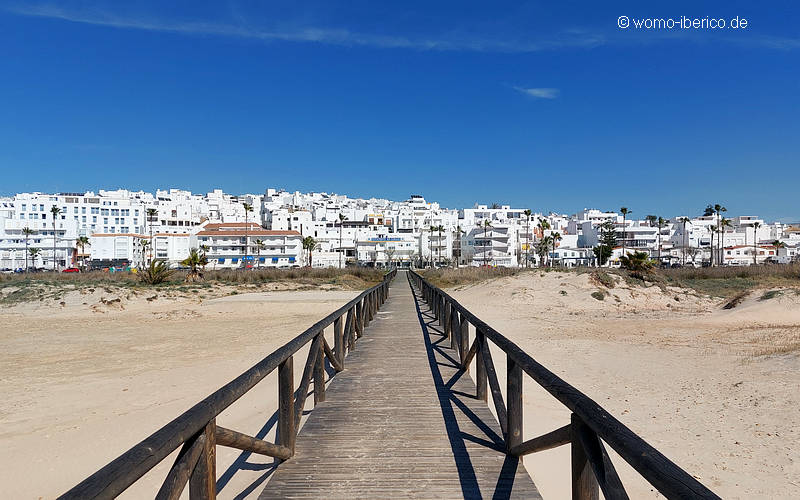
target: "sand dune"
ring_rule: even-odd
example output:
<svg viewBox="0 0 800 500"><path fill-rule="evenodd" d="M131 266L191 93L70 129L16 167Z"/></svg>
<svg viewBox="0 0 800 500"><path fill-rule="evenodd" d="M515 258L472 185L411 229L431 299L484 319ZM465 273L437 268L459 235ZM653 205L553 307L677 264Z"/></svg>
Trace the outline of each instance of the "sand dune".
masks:
<svg viewBox="0 0 800 500"><path fill-rule="evenodd" d="M117 289L69 293L62 297L4 308L0 315L0 350L5 356L0 368L0 392L3 396L0 437L0 476L4 498L54 498L215 390L357 294L351 291L303 291L263 292L229 295L235 288L217 289L217 297L203 300L182 294L148 293L128 296ZM255 435L277 406L275 376L271 376L219 417L220 424ZM258 465L239 472L221 490L220 498L231 498L243 492L256 497L271 459L252 457L247 461ZM153 497L173 459L169 458L123 495L129 498ZM218 472L222 477L241 453L234 449L218 448Z"/></svg>
<svg viewBox="0 0 800 500"><path fill-rule="evenodd" d="M684 289L629 286L620 280L608 290L586 274L535 272L449 290L456 299L530 353L537 360L590 396L632 429L724 498L800 498L800 450L795 444L800 438L800 295L789 289L768 300L760 300L764 291L754 291L734 309L722 310L723 301L711 300ZM525 464L545 497L562 498L568 494L569 450L565 447L525 458ZM569 412L530 380L525 387L525 438L552 430L568 422ZM632 498L657 498L657 493L617 456L615 461ZM499 351L495 357L499 373L505 373L504 360ZM590 295L600 289L607 293L602 302Z"/></svg>

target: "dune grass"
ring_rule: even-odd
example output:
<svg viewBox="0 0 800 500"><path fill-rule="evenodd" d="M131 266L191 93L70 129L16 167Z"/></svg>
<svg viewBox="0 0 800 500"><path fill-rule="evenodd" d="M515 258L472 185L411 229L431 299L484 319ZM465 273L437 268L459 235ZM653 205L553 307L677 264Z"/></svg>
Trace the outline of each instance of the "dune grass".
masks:
<svg viewBox="0 0 800 500"><path fill-rule="evenodd" d="M800 262L790 264L779 264L737 267L687 268L661 270L657 272L669 285L690 288L707 295L726 298L733 298L744 292L759 288L800 287Z"/></svg>
<svg viewBox="0 0 800 500"><path fill-rule="evenodd" d="M425 270L420 272L427 280L436 286L443 288L452 287L481 282L488 280L517 275L523 272L530 271L535 269L495 267L474 267L470 266L456 269L433 269Z"/></svg>
<svg viewBox="0 0 800 500"><path fill-rule="evenodd" d="M614 275L620 276L629 286L674 286L693 290L704 295L731 299L754 289L789 288L800 289L800 263L735 267L660 269L645 273L633 273L619 269L578 267L574 268L487 268L467 267L452 269L427 270L423 272L424 276L437 286L450 287L474 283L528 272L535 273L556 272L589 273L595 283L606 288L614 288L616 282Z"/></svg>
<svg viewBox="0 0 800 500"><path fill-rule="evenodd" d="M204 273L205 279L191 283L185 283L186 271L177 271L164 283L153 285L142 283L137 273L123 272L110 273L98 271L82 273L56 273L0 274L0 303L18 302L28 300L38 300L45 293L51 294L58 290L84 290L105 289L110 292L114 289L124 288L131 289L164 289L182 292L219 285L243 286L273 283L288 283L313 287L323 285L335 285L354 290L363 289L380 282L384 273L380 270L360 268L332 269L318 269L301 268L285 270L272 269L238 270L208 270Z"/></svg>

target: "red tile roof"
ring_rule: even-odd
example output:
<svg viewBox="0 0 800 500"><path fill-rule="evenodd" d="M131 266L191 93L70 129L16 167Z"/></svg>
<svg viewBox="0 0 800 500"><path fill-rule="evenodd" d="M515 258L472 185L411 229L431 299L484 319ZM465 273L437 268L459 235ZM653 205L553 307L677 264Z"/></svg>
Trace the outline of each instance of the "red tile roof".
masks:
<svg viewBox="0 0 800 500"><path fill-rule="evenodd" d="M248 237L257 236L301 236L299 232L293 231L279 231L265 230L251 230L246 233ZM245 236L245 231L241 230L230 231L214 230L209 231L205 230L197 233L198 236Z"/></svg>
<svg viewBox="0 0 800 500"><path fill-rule="evenodd" d="M246 227L250 228L261 229L260 225L254 222L250 222L246 223L242 222L232 222L228 223L209 223L204 226L204 229L209 230L228 228L242 228L242 230Z"/></svg>

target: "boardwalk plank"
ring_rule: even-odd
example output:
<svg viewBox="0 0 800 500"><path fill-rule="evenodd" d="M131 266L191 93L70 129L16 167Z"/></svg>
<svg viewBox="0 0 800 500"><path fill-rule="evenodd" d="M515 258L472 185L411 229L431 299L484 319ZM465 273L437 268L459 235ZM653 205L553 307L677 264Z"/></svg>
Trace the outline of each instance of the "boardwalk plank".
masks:
<svg viewBox="0 0 800 500"><path fill-rule="evenodd" d="M337 374L326 389L326 399L312 411L297 437L295 456L281 465L269 480L259 499L287 498L542 498L519 460L505 455L500 427L484 402L463 394L475 394L476 388L471 379L458 370L454 363L459 356L440 335L441 327L435 325L423 300L419 303L420 315L411 289L403 273L398 273L387 300L359 340L358 348L348 355L345 371ZM420 319L432 326L429 332Z"/></svg>

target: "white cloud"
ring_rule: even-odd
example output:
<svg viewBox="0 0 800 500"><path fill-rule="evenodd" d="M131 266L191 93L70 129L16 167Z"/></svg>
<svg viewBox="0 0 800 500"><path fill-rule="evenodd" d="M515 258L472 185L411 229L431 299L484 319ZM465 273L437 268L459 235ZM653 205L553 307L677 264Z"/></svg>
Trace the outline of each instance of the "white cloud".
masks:
<svg viewBox="0 0 800 500"><path fill-rule="evenodd" d="M277 30L250 27L242 25L211 22L170 21L148 16L123 15L98 9L71 10L50 4L20 5L5 8L6 11L20 15L56 19L79 23L117 28L199 35L225 36L272 41L305 42L344 46L364 46L382 48L404 48L420 50L450 51L501 52L513 53L532 52L572 47L595 47L605 43L605 37L583 33L568 33L553 39L533 41L518 41L482 38L457 37L425 38L359 33L344 29L305 27L289 30Z"/></svg>
<svg viewBox="0 0 800 500"><path fill-rule="evenodd" d="M515 86L514 89L519 92L530 97L541 99L554 99L558 97L559 93L559 89L555 88L524 88Z"/></svg>

